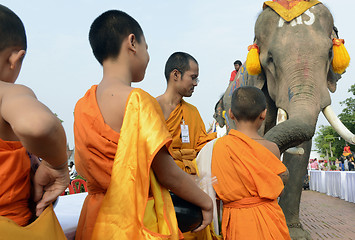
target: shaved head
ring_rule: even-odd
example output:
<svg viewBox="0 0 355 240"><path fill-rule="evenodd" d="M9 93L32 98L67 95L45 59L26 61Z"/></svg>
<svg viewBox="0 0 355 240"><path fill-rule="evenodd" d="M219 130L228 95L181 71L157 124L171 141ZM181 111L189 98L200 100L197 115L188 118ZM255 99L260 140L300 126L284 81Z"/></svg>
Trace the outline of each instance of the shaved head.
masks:
<svg viewBox="0 0 355 240"><path fill-rule="evenodd" d="M24 50L28 49L27 48L27 43L25 29L23 24L19 17L12 11L8 8L0 4L0 51L2 51L7 48L12 47L19 47Z"/></svg>
<svg viewBox="0 0 355 240"><path fill-rule="evenodd" d="M232 97L231 110L233 114L237 120L248 121L252 121L256 120L261 113L266 109L266 99L262 91L256 87L248 86L244 86L236 89L233 94Z"/></svg>

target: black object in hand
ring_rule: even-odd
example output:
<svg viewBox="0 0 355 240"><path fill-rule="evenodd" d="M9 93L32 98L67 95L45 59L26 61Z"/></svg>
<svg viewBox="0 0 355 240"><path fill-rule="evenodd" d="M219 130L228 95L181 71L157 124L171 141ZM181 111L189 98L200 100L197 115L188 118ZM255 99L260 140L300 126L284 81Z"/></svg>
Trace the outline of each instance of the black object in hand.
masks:
<svg viewBox="0 0 355 240"><path fill-rule="evenodd" d="M199 227L202 223L203 217L201 208L189 202L182 199L173 193L171 191L170 193L174 206L178 223L178 226L182 233L183 232L188 232L193 230Z"/></svg>

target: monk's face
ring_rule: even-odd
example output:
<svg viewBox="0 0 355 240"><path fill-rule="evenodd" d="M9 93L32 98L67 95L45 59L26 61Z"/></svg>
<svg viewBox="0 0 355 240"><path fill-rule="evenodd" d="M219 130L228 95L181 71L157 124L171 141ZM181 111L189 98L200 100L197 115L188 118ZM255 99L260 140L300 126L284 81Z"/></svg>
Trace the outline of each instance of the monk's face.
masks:
<svg viewBox="0 0 355 240"><path fill-rule="evenodd" d="M197 85L199 80L198 81L199 69L198 65L196 62L189 60L190 69L186 71L185 72L182 76L181 74L181 79L182 80L178 81L178 85L179 93L184 97L190 97L194 91L194 89Z"/></svg>
<svg viewBox="0 0 355 240"><path fill-rule="evenodd" d="M140 42L136 42L136 57L134 65L133 63L134 68L135 68L133 72L135 76L133 76L133 80L134 82L138 82L143 80L148 63L150 58L147 49L148 51L148 46L145 39L144 35L142 35L141 38Z"/></svg>

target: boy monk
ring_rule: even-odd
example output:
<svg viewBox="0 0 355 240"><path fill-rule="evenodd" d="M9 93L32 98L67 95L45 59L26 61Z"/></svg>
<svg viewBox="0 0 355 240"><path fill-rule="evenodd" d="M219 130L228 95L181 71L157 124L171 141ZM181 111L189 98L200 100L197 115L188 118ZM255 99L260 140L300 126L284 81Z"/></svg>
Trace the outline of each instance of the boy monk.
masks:
<svg viewBox="0 0 355 240"><path fill-rule="evenodd" d="M31 153L43 159L34 176L33 182L34 190L34 201L37 202L36 215L39 216L45 208L61 194L69 184L69 177L67 165L66 138L64 130L59 120L48 108L38 101L32 90L22 85L14 84L20 71L27 46L26 35L23 23L17 15L5 6L0 5L0 121L0 215L12 220L22 227L30 223L32 216L29 205L31 190L31 184L30 173L31 169L30 154ZM2 236L9 233L1 232ZM7 223L2 219L1 223Z"/></svg>
<svg viewBox="0 0 355 240"><path fill-rule="evenodd" d="M163 239L179 239L176 217L168 189L184 199L200 207L203 213L203 223L196 231L203 229L211 222L212 214L212 201L190 178L187 174L177 167L167 150L172 138L166 128L163 114L157 101L147 93L140 89L131 87L131 82L138 82L143 80L149 59L145 37L139 24L131 17L122 11L112 10L101 14L92 24L89 35L89 40L95 57L103 67L103 77L100 83L91 87L76 105L74 113L75 159L78 173L87 179L89 193L84 203L78 225L76 239Z"/></svg>
<svg viewBox="0 0 355 240"><path fill-rule="evenodd" d="M279 159L280 155L279 149L275 143L265 140L258 134L258 130L265 118L266 114L266 103L264 95L261 90L254 87L247 86L238 88L232 95L232 104L229 113L232 120L235 121L237 130L231 129L229 134L217 140L214 146L212 157L212 175L216 176L217 182L214 188L218 196L223 202L222 233L225 239L229 240L240 239L290 239L288 230L283 212L278 204L277 199L284 187L283 182L279 175L287 175L287 169Z"/></svg>
<svg viewBox="0 0 355 240"><path fill-rule="evenodd" d="M203 147L208 142L216 137L216 133L206 134L205 126L196 107L184 101L182 97L191 97L194 90L198 83L199 68L196 59L187 53L181 52L174 52L168 59L165 66L165 75L167 82L167 88L164 94L158 97L157 100L161 106L168 129L173 139L169 151L178 166L187 173L191 175L197 175L198 171L195 159L198 153ZM208 226L204 231L194 233L188 232L183 234L186 240L191 240L195 239L208 240L213 239L215 234Z"/></svg>

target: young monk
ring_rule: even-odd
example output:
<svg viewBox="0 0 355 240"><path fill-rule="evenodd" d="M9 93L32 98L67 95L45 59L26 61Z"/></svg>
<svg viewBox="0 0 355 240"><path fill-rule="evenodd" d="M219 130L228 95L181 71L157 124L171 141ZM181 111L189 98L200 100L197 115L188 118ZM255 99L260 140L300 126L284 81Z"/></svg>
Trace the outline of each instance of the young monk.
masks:
<svg viewBox="0 0 355 240"><path fill-rule="evenodd" d="M238 88L232 95L232 104L229 114L231 118L236 124L237 130L231 129L229 134L217 140L214 146L212 157L212 175L216 176L217 182L214 188L218 196L223 202L222 233L225 239L229 240L238 239L290 239L288 230L283 212L278 204L277 199L284 187L283 181L279 175L287 175L287 169L279 159L280 155L279 149L275 143L265 140L258 134L258 130L265 118L266 114L266 103L264 95L261 90L251 86Z"/></svg>
<svg viewBox="0 0 355 240"><path fill-rule="evenodd" d="M163 114L157 101L147 93L140 89L131 87L131 82L138 82L143 80L149 59L146 42L140 25L131 17L122 11L112 10L101 14L92 24L89 35L90 43L95 57L103 67L103 77L100 83L91 87L76 105L74 115L75 153L75 160L78 173L87 179L89 193L84 203L78 225L76 239L154 239L179 239L176 217L168 189L184 199L202 208L203 220L202 224L196 231L203 230L212 220L212 201L174 162L167 150L171 141L171 137L166 127Z"/></svg>
<svg viewBox="0 0 355 240"><path fill-rule="evenodd" d="M158 97L157 100L161 106L168 129L173 139L169 151L178 166L187 173L191 175L197 175L198 171L195 159L198 153L203 147L208 142L216 137L216 133L206 134L205 126L196 107L184 101L182 97L191 97L194 90L198 83L199 68L196 59L187 53L181 52L174 52L168 59L165 66L165 75L167 82L167 88L164 94ZM186 240L200 239L203 240L217 239L212 229L208 227L203 231L194 233L188 232L183 234Z"/></svg>
<svg viewBox="0 0 355 240"><path fill-rule="evenodd" d="M60 121L47 107L37 100L32 90L22 85L14 84L19 74L26 51L27 46L25 29L19 17L7 7L0 5L0 122L0 215L12 220L21 226L29 225L32 215L29 204L31 193L31 183L30 174L31 168L30 155L33 154L43 159L33 178L34 201L37 202L35 215L39 216L45 208L61 194L69 184L69 177L67 165L66 142L65 133ZM0 218L1 236L11 236L11 233L3 232L9 229L2 224L7 224L4 218Z"/></svg>

